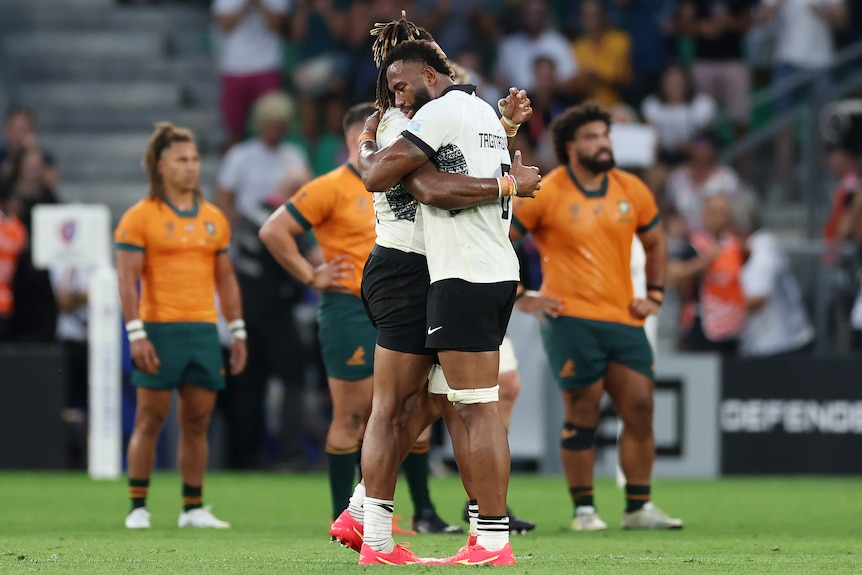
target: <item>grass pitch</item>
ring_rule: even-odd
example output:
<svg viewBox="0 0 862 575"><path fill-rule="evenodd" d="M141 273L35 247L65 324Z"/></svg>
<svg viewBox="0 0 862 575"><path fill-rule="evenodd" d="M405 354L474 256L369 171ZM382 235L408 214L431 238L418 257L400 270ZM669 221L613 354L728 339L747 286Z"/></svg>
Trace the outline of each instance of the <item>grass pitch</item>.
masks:
<svg viewBox="0 0 862 575"><path fill-rule="evenodd" d="M422 573L471 569L460 566L359 567L356 553L329 542L327 532L329 509L327 480L324 475L211 474L207 480L205 498L219 517L233 522L232 530L177 529L181 482L175 474L157 474L151 483L149 503L154 526L148 531L128 531L122 525L128 506L125 482L92 481L82 474L0 473L0 573L228 573L327 574L399 569ZM715 481L657 481L653 494L658 505L687 522L684 530L675 532L623 532L620 527L623 494L606 480L596 484L597 505L610 530L598 533L570 532L571 505L562 479L521 475L513 477L509 500L516 513L537 522L538 527L532 534L512 538L518 565L503 571L529 575L653 573L665 575L701 573L829 574L862 573L862 479L739 479ZM464 496L456 477L432 479L432 494L442 517L452 522L460 517ZM418 556L450 556L464 543L465 536L423 536L407 537ZM405 488L399 485L395 511L408 517L412 512Z"/></svg>

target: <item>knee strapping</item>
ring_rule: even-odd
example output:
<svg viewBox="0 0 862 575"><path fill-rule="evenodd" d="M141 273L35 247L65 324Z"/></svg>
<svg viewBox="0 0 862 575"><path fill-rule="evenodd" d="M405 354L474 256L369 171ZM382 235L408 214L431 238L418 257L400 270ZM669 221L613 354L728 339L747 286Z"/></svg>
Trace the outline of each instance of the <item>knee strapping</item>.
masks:
<svg viewBox="0 0 862 575"><path fill-rule="evenodd" d="M490 403L499 401L499 384L489 388L466 389L462 390L451 389L447 394L447 398L451 403L468 404Z"/></svg>
<svg viewBox="0 0 862 575"><path fill-rule="evenodd" d="M583 451L591 449L594 443L596 428L579 427L569 422L565 422L562 429L560 446L563 449L574 451Z"/></svg>

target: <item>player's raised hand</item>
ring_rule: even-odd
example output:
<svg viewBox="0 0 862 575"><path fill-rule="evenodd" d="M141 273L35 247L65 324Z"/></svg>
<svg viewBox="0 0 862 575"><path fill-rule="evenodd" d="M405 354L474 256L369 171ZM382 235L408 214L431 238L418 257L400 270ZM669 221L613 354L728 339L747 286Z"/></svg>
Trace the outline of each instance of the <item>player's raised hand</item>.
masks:
<svg viewBox="0 0 862 575"><path fill-rule="evenodd" d="M381 117L379 109L374 111L366 120L364 126L363 133L367 132L372 135L375 135L377 132Z"/></svg>
<svg viewBox="0 0 862 575"><path fill-rule="evenodd" d="M243 371L246 365L248 355L247 348L247 343L246 339L233 338L234 339L231 345L230 360L230 369L232 375L238 375Z"/></svg>
<svg viewBox="0 0 862 575"><path fill-rule="evenodd" d="M520 311L534 315L540 322L544 322L547 316L555 318L558 317L563 308L563 303L561 299L543 295L536 291L528 290L523 293L523 295L516 300L515 305Z"/></svg>
<svg viewBox="0 0 862 575"><path fill-rule="evenodd" d="M516 150L514 154L512 166L509 173L514 177L518 184L517 196L522 197L535 197L535 192L541 188L541 175L537 166L525 166L522 162L522 156L520 150Z"/></svg>
<svg viewBox="0 0 862 575"><path fill-rule="evenodd" d="M528 121L531 118L533 111L530 100L525 90L519 90L514 87L509 87L509 94L498 102L498 107L502 116L510 120L515 124L521 124Z"/></svg>
<svg viewBox="0 0 862 575"><path fill-rule="evenodd" d="M160 362L153 345L148 338L143 338L130 343L130 352L135 365L140 372L150 375L157 375Z"/></svg>
<svg viewBox="0 0 862 575"><path fill-rule="evenodd" d="M317 290L324 291L334 288L344 288L341 280L352 278L352 272L355 268L354 264L344 261L349 257L346 255L340 255L327 262L326 262L315 268L313 278L309 285Z"/></svg>
<svg viewBox="0 0 862 575"><path fill-rule="evenodd" d="M658 314L660 309L659 305L652 300L645 298L635 298L630 305L630 314L636 319L645 319L650 315Z"/></svg>

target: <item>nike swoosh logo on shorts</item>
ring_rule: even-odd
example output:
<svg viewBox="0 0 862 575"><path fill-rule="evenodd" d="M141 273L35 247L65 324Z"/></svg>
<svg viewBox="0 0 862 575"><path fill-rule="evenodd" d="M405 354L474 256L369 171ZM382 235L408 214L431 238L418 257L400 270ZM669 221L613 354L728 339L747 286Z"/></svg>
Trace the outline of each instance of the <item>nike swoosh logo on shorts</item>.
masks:
<svg viewBox="0 0 862 575"><path fill-rule="evenodd" d="M438 326L440 327L432 328L429 327L428 330L427 334L430 335L443 328L443 326Z"/></svg>

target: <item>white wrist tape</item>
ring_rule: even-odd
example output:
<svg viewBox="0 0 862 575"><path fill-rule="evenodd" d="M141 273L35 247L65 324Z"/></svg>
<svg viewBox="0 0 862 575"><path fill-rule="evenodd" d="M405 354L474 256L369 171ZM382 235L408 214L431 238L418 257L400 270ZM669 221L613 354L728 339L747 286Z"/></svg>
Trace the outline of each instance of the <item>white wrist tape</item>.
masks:
<svg viewBox="0 0 862 575"><path fill-rule="evenodd" d="M130 343L140 340L148 338L146 331L142 329L138 329L136 330L130 331L126 334Z"/></svg>
<svg viewBox="0 0 862 575"><path fill-rule="evenodd" d="M244 329L240 329L238 330L233 330L232 333L234 339L239 340L246 340L247 338L247 331Z"/></svg>
<svg viewBox="0 0 862 575"><path fill-rule="evenodd" d="M241 319L236 319L228 323L228 327L231 331L244 330L246 327L244 320L240 318Z"/></svg>
<svg viewBox="0 0 862 575"><path fill-rule="evenodd" d="M130 332L138 330L144 330L144 322L140 319L136 319L130 321L125 324L126 332Z"/></svg>

